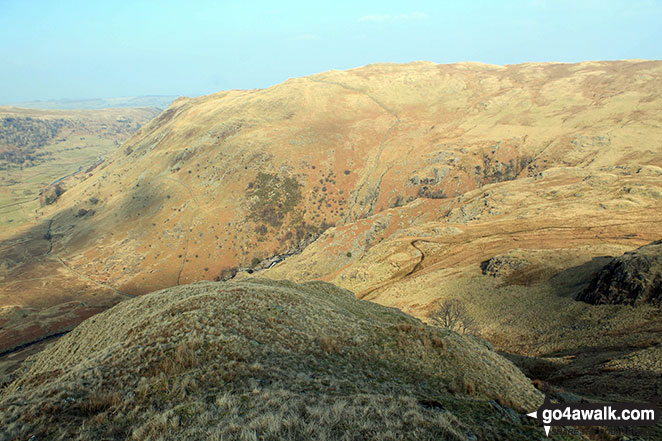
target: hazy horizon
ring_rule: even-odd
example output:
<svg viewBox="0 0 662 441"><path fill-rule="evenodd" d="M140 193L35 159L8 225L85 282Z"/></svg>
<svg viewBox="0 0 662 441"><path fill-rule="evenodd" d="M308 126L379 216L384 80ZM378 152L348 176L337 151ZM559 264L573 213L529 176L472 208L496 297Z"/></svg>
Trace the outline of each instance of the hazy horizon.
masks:
<svg viewBox="0 0 662 441"><path fill-rule="evenodd" d="M0 25L3 33L0 54L5 61L0 77L4 86L0 93L0 105L49 100L78 100L155 95L197 96L227 89L265 88L291 78L334 69L348 69L378 62L400 63L423 60L439 63L470 61L501 65L528 62L576 62L593 60L660 59L662 0L556 1L529 0L458 2L445 1L421 2L335 2L332 9L295 1L274 4L262 1L239 4L198 1L185 3L148 1L99 3L67 1L56 4L44 1L24 2L0 0Z"/></svg>

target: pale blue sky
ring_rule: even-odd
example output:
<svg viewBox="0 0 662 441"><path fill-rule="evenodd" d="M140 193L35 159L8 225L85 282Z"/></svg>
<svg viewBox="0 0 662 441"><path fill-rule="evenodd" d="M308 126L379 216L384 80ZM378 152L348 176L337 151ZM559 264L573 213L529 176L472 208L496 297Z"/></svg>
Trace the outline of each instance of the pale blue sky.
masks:
<svg viewBox="0 0 662 441"><path fill-rule="evenodd" d="M200 95L233 88L262 88L296 77L331 69L346 69L376 62L404 62L423 60L444 63L467 61L506 64L534 61L574 61L635 58L662 59L662 0L613 0L407 1L333 1L321 6L316 1L102 1L98 0L74 1L0 0L0 104L22 101L66 98L75 99L159 94L168 95Z"/></svg>

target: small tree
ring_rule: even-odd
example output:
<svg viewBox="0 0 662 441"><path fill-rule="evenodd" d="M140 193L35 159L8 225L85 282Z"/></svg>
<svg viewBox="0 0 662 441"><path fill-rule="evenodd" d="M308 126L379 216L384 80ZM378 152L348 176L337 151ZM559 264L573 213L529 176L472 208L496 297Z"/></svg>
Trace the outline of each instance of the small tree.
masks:
<svg viewBox="0 0 662 441"><path fill-rule="evenodd" d="M446 328L459 333L476 333L476 324L474 320L469 314L464 304L458 299L446 299L438 307L430 316L430 318L435 325Z"/></svg>
<svg viewBox="0 0 662 441"><path fill-rule="evenodd" d="M50 185L43 190L40 194L39 198L41 206L50 205L56 202L58 199L65 191L64 187L59 183L55 185Z"/></svg>

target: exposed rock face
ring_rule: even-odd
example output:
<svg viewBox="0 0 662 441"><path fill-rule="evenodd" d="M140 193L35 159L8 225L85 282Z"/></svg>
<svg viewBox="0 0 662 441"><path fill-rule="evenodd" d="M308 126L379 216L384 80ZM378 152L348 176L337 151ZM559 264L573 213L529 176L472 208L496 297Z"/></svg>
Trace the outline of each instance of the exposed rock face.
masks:
<svg viewBox="0 0 662 441"><path fill-rule="evenodd" d="M662 241L656 241L648 245L639 248L614 259L599 272L588 287L578 295L577 299L594 304L621 304L632 305L651 304L662 306Z"/></svg>
<svg viewBox="0 0 662 441"><path fill-rule="evenodd" d="M507 255L503 255L499 256L495 256L481 263L481 270L484 275L489 275L493 277L498 277L508 275L514 271L524 267L529 263L524 259Z"/></svg>

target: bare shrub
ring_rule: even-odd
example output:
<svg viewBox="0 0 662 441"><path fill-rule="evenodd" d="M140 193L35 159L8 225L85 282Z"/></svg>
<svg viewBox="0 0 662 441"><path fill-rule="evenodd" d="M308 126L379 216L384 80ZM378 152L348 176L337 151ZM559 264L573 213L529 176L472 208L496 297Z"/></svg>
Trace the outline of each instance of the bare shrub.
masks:
<svg viewBox="0 0 662 441"><path fill-rule="evenodd" d="M447 299L441 303L437 309L430 315L430 319L438 326L446 328L459 333L474 333L478 330L474 319L469 314L464 304L458 299Z"/></svg>

